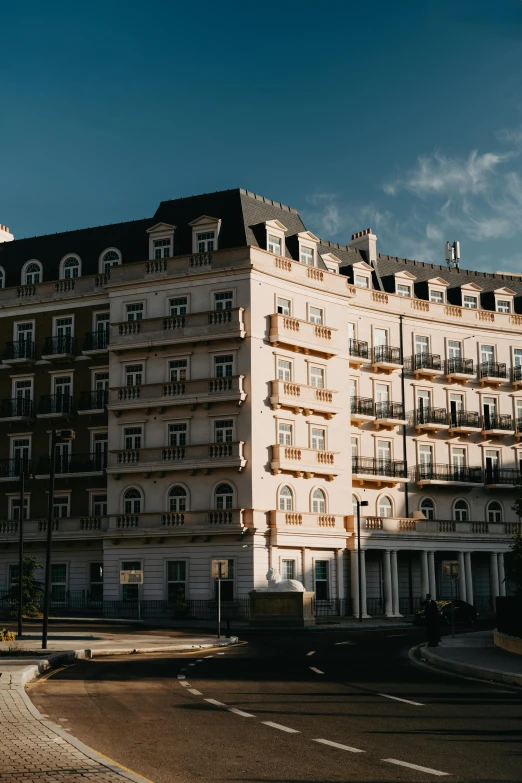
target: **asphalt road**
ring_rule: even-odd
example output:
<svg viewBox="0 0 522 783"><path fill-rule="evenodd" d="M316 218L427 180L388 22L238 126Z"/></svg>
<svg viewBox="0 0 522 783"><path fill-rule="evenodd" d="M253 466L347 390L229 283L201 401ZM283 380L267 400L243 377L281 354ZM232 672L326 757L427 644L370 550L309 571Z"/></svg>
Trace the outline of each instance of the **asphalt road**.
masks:
<svg viewBox="0 0 522 783"><path fill-rule="evenodd" d="M156 783L314 783L337 781L385 783L393 781L431 781L448 776L448 780L495 783L522 780L522 691L441 674L411 662L407 651L424 637L416 628L380 631L336 631L242 634L244 642L234 647L197 654L125 656L75 663L30 687L29 694L39 709L88 745Z"/></svg>

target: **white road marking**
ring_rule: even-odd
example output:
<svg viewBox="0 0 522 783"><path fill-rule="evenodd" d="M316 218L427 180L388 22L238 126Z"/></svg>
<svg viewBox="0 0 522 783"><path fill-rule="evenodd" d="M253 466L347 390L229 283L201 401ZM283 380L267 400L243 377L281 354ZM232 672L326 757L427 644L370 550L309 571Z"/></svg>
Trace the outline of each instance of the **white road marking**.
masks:
<svg viewBox="0 0 522 783"><path fill-rule="evenodd" d="M284 731L288 733L300 733L299 731L282 725L274 722L268 721L263 721L264 725L265 725Z"/></svg>
<svg viewBox="0 0 522 783"><path fill-rule="evenodd" d="M190 667L197 665L193 662L194 663L190 663L189 666Z"/></svg>
<svg viewBox="0 0 522 783"><path fill-rule="evenodd" d="M236 708L228 708L229 711L234 713L243 717L255 717L255 715L246 712Z"/></svg>
<svg viewBox="0 0 522 783"><path fill-rule="evenodd" d="M188 691L194 695L201 696L202 694L201 692L196 689L192 688L189 688Z"/></svg>
<svg viewBox="0 0 522 783"><path fill-rule="evenodd" d="M324 672L319 669L315 667L310 666L309 668L313 671L318 674L324 674Z"/></svg>
<svg viewBox="0 0 522 783"><path fill-rule="evenodd" d="M206 659L214 657L213 655L208 655L204 657L206 658Z"/></svg>
<svg viewBox="0 0 522 783"><path fill-rule="evenodd" d="M178 674L177 677L178 680L185 680L186 678L187 677L183 674Z"/></svg>
<svg viewBox="0 0 522 783"><path fill-rule="evenodd" d="M60 721L64 721L68 722L70 720L67 718L62 717L58 719Z"/></svg>
<svg viewBox="0 0 522 783"><path fill-rule="evenodd" d="M382 696L382 697L402 702L416 706L426 706L422 703L421 703L406 699L398 697L383 693L377 693L376 695Z"/></svg>
<svg viewBox="0 0 522 783"><path fill-rule="evenodd" d="M311 656L315 654L315 652L317 651L313 650L309 652L308 651L307 656Z"/></svg>
<svg viewBox="0 0 522 783"><path fill-rule="evenodd" d="M202 659L197 659L196 663L197 662L201 662L204 660Z"/></svg>
<svg viewBox="0 0 522 783"><path fill-rule="evenodd" d="M219 652L216 654L220 655L224 655L226 653L222 652Z"/></svg>
<svg viewBox="0 0 522 783"><path fill-rule="evenodd" d="M227 705L219 701L212 699L206 698L205 701L206 701L214 705L215 706L224 707L228 706Z"/></svg>
<svg viewBox="0 0 522 783"><path fill-rule="evenodd" d="M409 768L422 772L438 776L448 776L451 774L444 772L440 771L430 768L394 759L389 758L387 759L382 759L382 761Z"/></svg>
<svg viewBox="0 0 522 783"><path fill-rule="evenodd" d="M387 635L387 638L395 638L407 636L407 634L394 634L390 635Z"/></svg>
<svg viewBox="0 0 522 783"><path fill-rule="evenodd" d="M352 641L345 641L341 642L335 643L335 646L344 645L355 645L356 643Z"/></svg>
<svg viewBox="0 0 522 783"><path fill-rule="evenodd" d="M348 746L328 740L324 739L314 739L313 741L330 746L347 751L357 753L363 753L367 751Z"/></svg>
<svg viewBox="0 0 522 783"><path fill-rule="evenodd" d="M182 681L181 680L180 685L184 687L189 687L190 685L191 684L187 681Z"/></svg>

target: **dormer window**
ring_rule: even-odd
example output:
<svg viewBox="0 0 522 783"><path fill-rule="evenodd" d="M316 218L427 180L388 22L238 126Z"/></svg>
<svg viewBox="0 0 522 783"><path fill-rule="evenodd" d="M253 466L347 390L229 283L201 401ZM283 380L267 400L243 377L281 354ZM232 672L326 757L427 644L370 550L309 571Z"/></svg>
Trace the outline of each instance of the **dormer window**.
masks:
<svg viewBox="0 0 522 783"><path fill-rule="evenodd" d="M397 296L408 298L412 298L413 286L415 280L416 280L415 276L406 270L405 270L394 274L395 282L395 291Z"/></svg>
<svg viewBox="0 0 522 783"><path fill-rule="evenodd" d="M411 298L411 286L410 286L403 284L398 284L397 287L397 295L401 297L410 298Z"/></svg>
<svg viewBox="0 0 522 783"><path fill-rule="evenodd" d="M356 274L355 277L354 283L356 287L364 288L369 289L370 286L369 281L369 277L364 275L360 275Z"/></svg>
<svg viewBox="0 0 522 783"><path fill-rule="evenodd" d="M287 229L279 220L270 220L265 222L266 232L267 230L266 244L267 250L274 255L286 257L285 236Z"/></svg>
<svg viewBox="0 0 522 783"><path fill-rule="evenodd" d="M314 266L314 249L306 247L301 247L300 252L300 263L310 266Z"/></svg>
<svg viewBox="0 0 522 783"><path fill-rule="evenodd" d="M219 233L221 225L221 218L203 215L188 224L192 227L192 252L202 254L211 253L218 250Z"/></svg>
<svg viewBox="0 0 522 783"><path fill-rule="evenodd" d="M154 240L154 259L170 258L171 254L171 243L170 239L160 239L158 240Z"/></svg>
<svg viewBox="0 0 522 783"><path fill-rule="evenodd" d="M496 311L502 313L510 313L511 311L511 302L508 300L497 300L496 305Z"/></svg>
<svg viewBox="0 0 522 783"><path fill-rule="evenodd" d="M495 306L496 312L503 313L511 313L513 309L514 296L516 295L516 292L506 287L494 290Z"/></svg>
<svg viewBox="0 0 522 783"><path fill-rule="evenodd" d="M40 262L36 261L32 261L27 263L22 273L22 280L23 284L28 285L35 285L41 282L42 278L42 268Z"/></svg>
<svg viewBox="0 0 522 783"><path fill-rule="evenodd" d="M149 235L149 259L154 260L160 260L172 257L174 244L174 234L175 226L164 223L159 223L146 230Z"/></svg>
<svg viewBox="0 0 522 783"><path fill-rule="evenodd" d="M467 309L477 309L478 304L477 301L477 296L465 295L463 297L463 307Z"/></svg>
<svg viewBox="0 0 522 783"><path fill-rule="evenodd" d="M268 250L272 253L280 256L281 254L282 242L281 238L274 236L269 234L268 239Z"/></svg>
<svg viewBox="0 0 522 783"><path fill-rule="evenodd" d="M109 274L111 267L121 264L121 255L118 250L114 249L107 249L101 254L99 266L100 273Z"/></svg>
<svg viewBox="0 0 522 783"><path fill-rule="evenodd" d="M308 266L316 266L317 246L320 239L309 231L301 232L297 235L299 246L299 262Z"/></svg>
<svg viewBox="0 0 522 783"><path fill-rule="evenodd" d="M206 253L214 251L215 236L215 232L211 232L207 232L197 233L198 253Z"/></svg>
<svg viewBox="0 0 522 783"><path fill-rule="evenodd" d="M479 307L479 296L483 289L475 283L468 283L461 286L462 307L466 309L472 309L477 310Z"/></svg>
<svg viewBox="0 0 522 783"><path fill-rule="evenodd" d="M60 267L60 279L71 279L78 278L81 273L81 267L79 258L75 256L68 256L62 260Z"/></svg>
<svg viewBox="0 0 522 783"><path fill-rule="evenodd" d="M444 293L441 291L434 290L430 290L430 302L434 303L438 303L440 304L444 303Z"/></svg>

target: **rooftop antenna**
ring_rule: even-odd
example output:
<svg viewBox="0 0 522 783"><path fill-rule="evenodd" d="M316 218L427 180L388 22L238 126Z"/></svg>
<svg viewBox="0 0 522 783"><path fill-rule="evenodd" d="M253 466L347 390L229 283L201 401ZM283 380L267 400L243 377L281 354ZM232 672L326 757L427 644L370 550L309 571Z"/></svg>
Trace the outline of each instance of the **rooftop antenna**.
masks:
<svg viewBox="0 0 522 783"><path fill-rule="evenodd" d="M460 261L460 241L456 241L451 245L450 242L446 242L445 247L445 258L449 268L454 268L458 269Z"/></svg>

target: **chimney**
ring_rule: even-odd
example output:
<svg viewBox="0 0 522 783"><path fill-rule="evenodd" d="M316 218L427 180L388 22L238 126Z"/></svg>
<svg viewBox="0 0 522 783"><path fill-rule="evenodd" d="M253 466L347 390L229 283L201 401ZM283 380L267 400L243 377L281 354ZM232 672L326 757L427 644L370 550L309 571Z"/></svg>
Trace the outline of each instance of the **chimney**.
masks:
<svg viewBox="0 0 522 783"><path fill-rule="evenodd" d="M9 232L9 228L8 227L1 224L0 225L0 243L5 242L13 241L14 240L14 236Z"/></svg>
<svg viewBox="0 0 522 783"><path fill-rule="evenodd" d="M352 235L352 240L348 243L348 247L353 247L364 252L366 255L366 259L369 264L374 267L377 259L377 236L373 234L371 228Z"/></svg>

